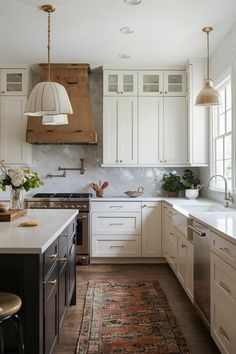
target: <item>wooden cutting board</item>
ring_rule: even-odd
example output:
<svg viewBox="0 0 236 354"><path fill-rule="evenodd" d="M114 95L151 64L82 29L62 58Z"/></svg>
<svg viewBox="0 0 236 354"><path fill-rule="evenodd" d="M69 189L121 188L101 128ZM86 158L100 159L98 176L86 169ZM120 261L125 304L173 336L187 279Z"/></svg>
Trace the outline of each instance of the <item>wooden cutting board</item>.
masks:
<svg viewBox="0 0 236 354"><path fill-rule="evenodd" d="M15 219L23 216L27 214L27 210L25 209L20 209L16 210L11 210L4 212L0 212L0 222L9 221L11 221Z"/></svg>

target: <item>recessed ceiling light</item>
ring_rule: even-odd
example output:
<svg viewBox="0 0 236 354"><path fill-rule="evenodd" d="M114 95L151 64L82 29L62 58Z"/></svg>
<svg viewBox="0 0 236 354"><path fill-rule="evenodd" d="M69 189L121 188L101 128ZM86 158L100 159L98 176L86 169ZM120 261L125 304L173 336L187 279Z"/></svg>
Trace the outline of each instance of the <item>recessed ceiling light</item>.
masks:
<svg viewBox="0 0 236 354"><path fill-rule="evenodd" d="M134 33L135 30L131 27L127 26L126 27L120 28L120 32L124 34L130 34Z"/></svg>
<svg viewBox="0 0 236 354"><path fill-rule="evenodd" d="M141 0L124 0L126 4L131 5L138 5L143 1Z"/></svg>
<svg viewBox="0 0 236 354"><path fill-rule="evenodd" d="M119 58L126 59L130 58L130 56L129 55L125 53L122 53L118 55Z"/></svg>

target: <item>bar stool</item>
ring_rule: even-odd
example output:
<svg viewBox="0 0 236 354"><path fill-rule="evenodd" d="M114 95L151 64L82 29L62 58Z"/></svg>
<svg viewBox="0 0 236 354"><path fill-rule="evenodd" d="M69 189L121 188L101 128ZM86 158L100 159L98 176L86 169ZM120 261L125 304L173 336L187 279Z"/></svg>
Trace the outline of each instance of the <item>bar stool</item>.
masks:
<svg viewBox="0 0 236 354"><path fill-rule="evenodd" d="M23 334L21 322L17 314L16 314L19 310L21 307L22 303L20 297L11 293L4 292L0 292L0 354L4 354L5 353L4 348L4 340L2 326L3 322L9 319L12 319L15 325L17 341L17 345L18 353L20 354L24 354L24 347Z"/></svg>

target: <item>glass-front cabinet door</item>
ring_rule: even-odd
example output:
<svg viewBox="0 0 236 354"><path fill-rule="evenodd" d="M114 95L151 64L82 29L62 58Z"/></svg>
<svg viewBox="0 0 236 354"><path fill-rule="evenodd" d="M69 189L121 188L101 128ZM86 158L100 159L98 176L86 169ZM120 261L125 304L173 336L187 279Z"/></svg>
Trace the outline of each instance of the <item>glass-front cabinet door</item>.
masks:
<svg viewBox="0 0 236 354"><path fill-rule="evenodd" d="M137 94L137 72L135 71L125 71L119 70L115 71L111 70L105 70L104 73L104 95L109 96L136 96Z"/></svg>
<svg viewBox="0 0 236 354"><path fill-rule="evenodd" d="M27 70L25 69L2 69L0 70L1 76L1 95L27 95Z"/></svg>
<svg viewBox="0 0 236 354"><path fill-rule="evenodd" d="M164 74L164 95L167 96L185 96L186 92L186 84L185 71L166 71Z"/></svg>
<svg viewBox="0 0 236 354"><path fill-rule="evenodd" d="M139 71L139 95L144 96L163 96L163 71Z"/></svg>

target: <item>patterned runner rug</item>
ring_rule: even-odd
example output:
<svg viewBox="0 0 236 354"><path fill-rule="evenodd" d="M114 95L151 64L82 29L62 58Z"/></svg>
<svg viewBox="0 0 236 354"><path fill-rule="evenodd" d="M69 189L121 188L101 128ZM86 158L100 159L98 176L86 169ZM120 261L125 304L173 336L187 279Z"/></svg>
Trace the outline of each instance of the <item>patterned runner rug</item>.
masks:
<svg viewBox="0 0 236 354"><path fill-rule="evenodd" d="M83 316L80 333L77 344L76 354L88 354L139 353L172 354L189 354L191 353L188 347L164 293L157 281L113 281L108 280L104 281L90 281L88 285Z"/></svg>

